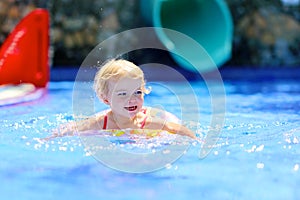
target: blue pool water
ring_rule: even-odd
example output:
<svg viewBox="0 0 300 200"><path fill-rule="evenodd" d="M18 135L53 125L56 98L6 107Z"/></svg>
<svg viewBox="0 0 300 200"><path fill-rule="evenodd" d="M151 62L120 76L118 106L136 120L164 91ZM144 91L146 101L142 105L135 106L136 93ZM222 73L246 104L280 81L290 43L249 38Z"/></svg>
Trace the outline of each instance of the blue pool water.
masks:
<svg viewBox="0 0 300 200"><path fill-rule="evenodd" d="M272 199L300 199L300 168L300 82L296 79L271 79L238 79L224 79L224 86L226 93L226 104L225 123L218 140L209 155L202 159L198 157L201 146L197 143L192 143L186 153L176 161L157 171L137 174L127 173L112 169L99 162L88 153L80 138L75 136L71 137L57 138L41 144L39 139L50 135L53 128L62 123L72 120L73 110L72 106L73 90L73 82L50 82L48 93L42 98L36 101L11 106L1 107L0 136L0 178L1 182L0 195L1 199L128 199ZM209 94L204 83L200 81L191 82L199 99L201 118L201 124L195 125L191 122L185 122L192 128L198 127L203 133L199 133L199 137L203 137L208 128L211 113L210 108ZM179 111L171 94L153 84L153 91L145 100L147 105L156 104L162 104L165 109L178 115ZM177 93L184 93L179 82L171 82L173 88L178 88ZM97 110L106 109L104 105L98 104Z"/></svg>

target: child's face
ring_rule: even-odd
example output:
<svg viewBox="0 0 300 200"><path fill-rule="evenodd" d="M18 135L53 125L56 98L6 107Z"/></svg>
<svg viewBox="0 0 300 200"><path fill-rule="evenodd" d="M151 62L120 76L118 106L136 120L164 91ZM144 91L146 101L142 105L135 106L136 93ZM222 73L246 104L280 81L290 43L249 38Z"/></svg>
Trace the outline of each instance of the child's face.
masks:
<svg viewBox="0 0 300 200"><path fill-rule="evenodd" d="M122 78L117 81L110 80L108 86L109 91L107 97L108 103L114 113L118 114L123 116L132 118L133 117L139 112L143 105L144 101L144 95L142 89L142 80L140 79L134 79L125 77L123 78Z"/></svg>

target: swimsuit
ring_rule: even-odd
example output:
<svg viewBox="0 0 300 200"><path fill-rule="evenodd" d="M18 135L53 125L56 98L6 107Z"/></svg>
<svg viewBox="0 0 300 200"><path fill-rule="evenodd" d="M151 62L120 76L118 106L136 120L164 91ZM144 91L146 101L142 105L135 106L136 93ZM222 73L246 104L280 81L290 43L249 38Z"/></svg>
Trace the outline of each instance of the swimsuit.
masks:
<svg viewBox="0 0 300 200"><path fill-rule="evenodd" d="M108 118L107 114L105 114L104 119L103 128L101 129L105 130L107 128L107 124ZM147 117L145 117L141 124L140 130L141 129L143 129L145 125ZM142 111L145 115L147 110L146 109L146 108L143 108Z"/></svg>

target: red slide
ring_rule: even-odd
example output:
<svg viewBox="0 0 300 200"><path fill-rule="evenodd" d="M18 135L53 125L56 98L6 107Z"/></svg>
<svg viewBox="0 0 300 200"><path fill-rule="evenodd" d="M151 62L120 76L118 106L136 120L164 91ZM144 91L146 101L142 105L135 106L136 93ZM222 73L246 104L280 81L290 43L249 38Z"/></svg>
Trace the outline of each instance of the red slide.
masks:
<svg viewBox="0 0 300 200"><path fill-rule="evenodd" d="M37 87L46 87L49 80L49 60L48 56L49 44L49 14L47 10L38 8L30 13L20 21L4 42L0 49L0 85L9 84L31 83Z"/></svg>

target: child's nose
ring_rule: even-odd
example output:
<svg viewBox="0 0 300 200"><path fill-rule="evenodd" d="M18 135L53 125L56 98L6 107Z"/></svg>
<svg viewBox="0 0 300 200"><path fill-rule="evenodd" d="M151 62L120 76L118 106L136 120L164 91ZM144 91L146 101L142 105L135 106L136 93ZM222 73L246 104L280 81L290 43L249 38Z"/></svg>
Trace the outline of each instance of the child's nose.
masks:
<svg viewBox="0 0 300 200"><path fill-rule="evenodd" d="M136 99L135 95L131 95L129 99L130 104L131 102L135 102L136 100Z"/></svg>

